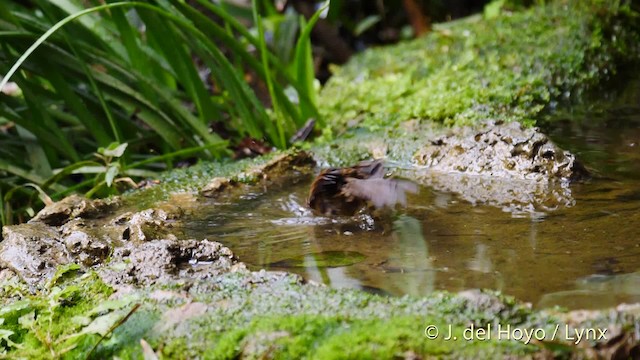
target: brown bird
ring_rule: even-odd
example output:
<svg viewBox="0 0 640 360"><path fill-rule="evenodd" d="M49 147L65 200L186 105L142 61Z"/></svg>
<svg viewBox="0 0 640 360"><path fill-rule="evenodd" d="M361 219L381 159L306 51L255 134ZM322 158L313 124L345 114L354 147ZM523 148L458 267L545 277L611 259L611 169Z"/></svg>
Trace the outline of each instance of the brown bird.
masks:
<svg viewBox="0 0 640 360"><path fill-rule="evenodd" d="M382 160L373 161L363 161L352 167L325 169L318 175L312 184L307 202L309 207L319 214L324 215L338 215L351 216L366 206L375 208L392 207L398 204L406 205L406 192L417 193L417 186L413 182L384 178L384 168Z"/></svg>

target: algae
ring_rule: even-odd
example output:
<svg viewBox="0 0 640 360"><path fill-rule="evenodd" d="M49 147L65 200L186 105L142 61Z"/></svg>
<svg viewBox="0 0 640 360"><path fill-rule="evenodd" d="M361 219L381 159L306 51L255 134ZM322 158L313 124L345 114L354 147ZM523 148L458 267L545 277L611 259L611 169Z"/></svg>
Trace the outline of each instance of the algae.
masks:
<svg viewBox="0 0 640 360"><path fill-rule="evenodd" d="M0 357L17 358L74 358L73 353L87 352L100 337L100 330L94 323L106 323L110 326L114 320L102 318L96 310L101 302L107 299L113 290L102 282L94 272L77 276L73 274L78 268L72 265L61 267L45 288L32 292L23 284L16 282L4 282L0 292L3 296L3 305L0 314L0 331L5 334L4 342L0 341ZM12 301L4 296L11 294L18 295L19 300Z"/></svg>

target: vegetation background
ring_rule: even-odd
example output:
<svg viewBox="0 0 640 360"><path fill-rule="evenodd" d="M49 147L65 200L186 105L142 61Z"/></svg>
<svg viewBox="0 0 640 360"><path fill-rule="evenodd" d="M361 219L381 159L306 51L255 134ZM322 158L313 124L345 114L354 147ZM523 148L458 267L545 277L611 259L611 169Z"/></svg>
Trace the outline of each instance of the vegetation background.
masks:
<svg viewBox="0 0 640 360"><path fill-rule="evenodd" d="M0 93L0 196L3 200L0 215L3 225L26 221L45 204L75 192L91 197L102 197L148 184L159 172L209 159L227 159L264 154L274 148L282 149L327 130L318 110L318 90L330 75L330 64L344 64L353 54L364 49L428 33L432 24L482 11L487 1L397 0L380 1L332 0L330 5L321 1L193 0L104 1L100 0L13 0L0 2ZM531 5L532 1L494 1L492 7L516 8Z"/></svg>

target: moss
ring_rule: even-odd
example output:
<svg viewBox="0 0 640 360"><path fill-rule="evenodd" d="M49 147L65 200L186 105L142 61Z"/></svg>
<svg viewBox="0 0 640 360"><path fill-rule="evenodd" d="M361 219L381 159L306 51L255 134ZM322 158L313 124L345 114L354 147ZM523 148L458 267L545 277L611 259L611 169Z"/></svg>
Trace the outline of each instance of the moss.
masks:
<svg viewBox="0 0 640 360"><path fill-rule="evenodd" d="M82 333L81 330L92 320L86 316L112 293L112 289L99 280L95 273L90 273L79 276L74 276L68 271L73 269L64 266L55 277L56 283L50 282L51 286L34 294L23 293L19 301L11 301L3 306L0 316L0 330L12 333L8 338L11 342L0 343L0 355L4 352L10 352L13 358L74 358L87 352L99 337L96 333Z"/></svg>
<svg viewBox="0 0 640 360"><path fill-rule="evenodd" d="M307 314L276 316L255 316L249 324L239 324L229 328L222 327L222 331L205 327L196 331L206 331L206 339L196 341L192 338L178 338L161 347L163 355L172 358L188 358L202 352L202 348L211 349L206 354L206 359L265 358L292 359L305 358L331 359L346 358L392 359L402 355L411 353L423 357L428 356L451 355L461 356L474 354L497 355L503 354L520 355L538 352L542 350L539 346L515 341L480 340L470 341L464 340L463 333L464 326L453 326L453 335L457 340L445 340L449 324L439 318L434 318L427 316L406 316L382 319L377 317L365 318L348 316L349 308L345 308L344 314L336 315ZM437 339L430 340L425 337L424 330L427 325L436 325L442 332ZM218 321L218 325L226 320L218 318L211 318Z"/></svg>
<svg viewBox="0 0 640 360"><path fill-rule="evenodd" d="M532 124L540 111L552 101L579 92L616 71L621 62L637 59L639 39L638 15L616 1L591 0L587 1L558 1L521 12L505 12L490 19L484 19L479 16L436 27L433 33L423 38L390 47L368 50L353 59L332 77L320 96L322 114L338 129L357 124L374 131L411 119L421 119L451 125L470 124L490 118Z"/></svg>
<svg viewBox="0 0 640 360"><path fill-rule="evenodd" d="M171 334L159 334L153 339L155 348L168 358L190 358L202 353L202 349L207 349L206 358L216 359L249 358L329 358L347 354L361 358L392 358L405 352L426 355L452 354L457 355L482 353L491 354L522 354L539 351L539 347L515 342L475 341L450 342L441 338L433 341L424 338L425 325L437 324L444 332L451 323L457 337L469 323L469 318L482 325L499 321L514 324L527 324L536 317L531 310L512 299L493 293L478 294L478 298L488 302L481 306L468 298L446 293L436 293L424 298L388 298L351 290L339 290L300 283L293 275L278 275L268 281L270 275L255 274L250 277L238 273L224 275L208 285L214 287L215 291L193 287L190 293L194 301L213 305L205 315L192 320L185 330Z"/></svg>
<svg viewBox="0 0 640 360"><path fill-rule="evenodd" d="M250 358L268 358L297 359L301 358L320 359L391 359L413 354L422 357L430 357L456 354L458 356L477 354L496 355L502 354L523 355L541 350L536 346L523 344L518 342L474 341L463 340L461 328L453 328L453 335L461 340L445 340L448 330L448 324L428 317L402 317L384 320L376 319L354 319L342 316L306 316L269 317L258 317L247 327L227 332L220 340L214 350L210 355L210 359L232 359L240 355ZM435 325L443 331L442 335L432 340L425 338L424 330L427 325Z"/></svg>
<svg viewBox="0 0 640 360"><path fill-rule="evenodd" d="M6 303L0 310L0 358L94 358L138 359L144 357L139 340L144 339L160 357L175 359L206 358L210 359L269 358L287 359L308 358L328 359L345 358L385 359L411 357L491 358L549 354L548 344L538 342L526 344L520 341L495 338L466 340L463 332L472 325L477 328L500 324L529 329L542 328L551 333L555 324L570 322L576 326L600 328L613 325L632 332L638 315L606 312L596 316L578 315L579 321L561 320L564 315L534 311L513 299L494 292L469 292L465 294L434 293L422 298L404 297L400 298L384 297L353 290L340 290L302 283L294 274L251 272L228 274L183 285L182 289L157 285L129 290L110 300L111 290L94 273L76 274L68 273L48 292ZM550 345L567 356L581 350L570 343L561 341ZM426 339L424 332L426 325L436 325L441 332L436 339ZM189 315L188 305L196 304L205 311ZM455 340L445 340L450 325ZM13 332L7 340L7 331Z"/></svg>
<svg viewBox="0 0 640 360"><path fill-rule="evenodd" d="M171 193L190 192L195 193L203 187L212 179L216 177L226 177L236 181L246 183L254 181L254 178L246 174L247 170L253 167L266 164L276 156L280 154L284 154L295 153L296 149L284 152L274 152L260 157L235 161L228 160L213 162L201 162L191 167L176 169L163 173L158 180L158 184L145 189L132 191L123 195L123 200L125 204L134 205L138 208L142 209L154 206L159 201L166 200Z"/></svg>

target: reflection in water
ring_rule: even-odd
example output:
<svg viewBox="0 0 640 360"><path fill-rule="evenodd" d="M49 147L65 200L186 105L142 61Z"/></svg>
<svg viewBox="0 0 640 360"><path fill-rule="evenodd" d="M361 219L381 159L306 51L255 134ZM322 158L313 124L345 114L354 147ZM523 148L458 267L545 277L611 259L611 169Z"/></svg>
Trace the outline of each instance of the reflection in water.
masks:
<svg viewBox="0 0 640 360"><path fill-rule="evenodd" d="M279 261L266 265L270 267L295 268L328 268L350 266L362 261L366 257L358 252L340 251L324 251L326 252L305 254L294 258Z"/></svg>
<svg viewBox="0 0 640 360"><path fill-rule="evenodd" d="M400 211L396 218L374 221L371 217L345 218L316 217L303 205L311 179L302 179L293 185L288 183L270 187L268 193L258 186L240 194L223 194L228 198L214 199L203 208L202 218L189 224L192 237L218 240L229 246L242 260L255 269L265 268L297 272L309 279L339 287L352 287L380 293L422 295L438 290L460 291L471 288L496 289L542 307L560 305L571 308L611 306L624 301L640 301L638 264L640 259L640 131L640 98L635 96L635 112L604 112L603 118L593 119L583 112L586 121L557 122L548 130L556 142L578 154L599 176L590 182L572 185L571 191L575 206L518 218L496 207L469 203L456 195L426 187L408 199L409 207Z"/></svg>
<svg viewBox="0 0 640 360"><path fill-rule="evenodd" d="M401 215L393 223L393 232L391 236L395 241L396 245L390 252L388 259L378 264L378 268L385 272L391 273L395 271L399 275L411 274L390 285L388 291L391 293L400 294L419 295L431 292L435 290L435 268L429 254L428 244L424 238L421 222L411 216Z"/></svg>
<svg viewBox="0 0 640 360"><path fill-rule="evenodd" d="M399 244L400 258L411 259L405 262L405 267L423 270L406 282L404 287L399 289L402 293L416 295L425 291L430 292L434 291L435 287L435 276L433 263L429 256L428 245L423 236L423 232L421 224L418 220L409 216L401 216L394 223L394 234L398 239Z"/></svg>
<svg viewBox="0 0 640 360"><path fill-rule="evenodd" d="M636 303L640 302L640 272L633 272L633 273L617 275L592 275L576 280L576 289L546 294L541 298L538 304L539 307L545 307L557 305L569 308L583 308L587 309L591 308L614 307L619 304L624 303Z"/></svg>

